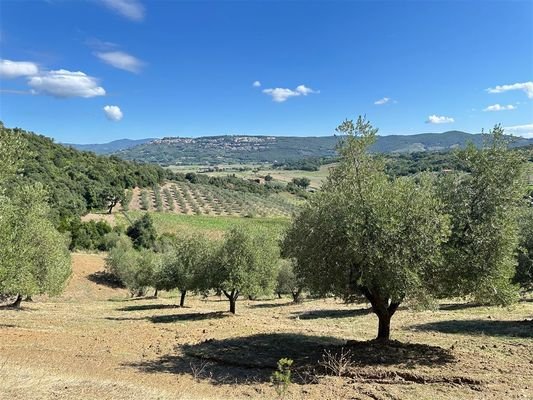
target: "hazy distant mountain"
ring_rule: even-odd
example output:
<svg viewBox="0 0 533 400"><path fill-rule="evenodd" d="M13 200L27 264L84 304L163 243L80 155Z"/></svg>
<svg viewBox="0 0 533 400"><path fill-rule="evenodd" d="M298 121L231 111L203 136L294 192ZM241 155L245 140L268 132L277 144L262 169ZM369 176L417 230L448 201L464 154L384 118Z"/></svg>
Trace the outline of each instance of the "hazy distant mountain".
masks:
<svg viewBox="0 0 533 400"><path fill-rule="evenodd" d="M70 146L83 151L90 151L99 154L108 154L127 149L150 142L155 138L146 138L144 139L133 140L131 139L122 139L113 141L108 143L98 144L65 144L66 146Z"/></svg>
<svg viewBox="0 0 533 400"><path fill-rule="evenodd" d="M227 163L280 162L297 160L310 157L330 157L335 155L335 148L340 136L306 137L228 135L227 135L191 138L181 137L168 137L160 139L122 140L100 145L72 145L78 149L94 151L98 153L112 153L124 159L168 165L177 164L214 164ZM481 134L471 134L459 131L450 131L442 133L425 133L413 135L399 135L379 136L371 151L383 153L402 153L428 151L443 151L463 147L470 142L478 146L482 144L483 138ZM513 145L518 146L533 144L533 139L518 138Z"/></svg>

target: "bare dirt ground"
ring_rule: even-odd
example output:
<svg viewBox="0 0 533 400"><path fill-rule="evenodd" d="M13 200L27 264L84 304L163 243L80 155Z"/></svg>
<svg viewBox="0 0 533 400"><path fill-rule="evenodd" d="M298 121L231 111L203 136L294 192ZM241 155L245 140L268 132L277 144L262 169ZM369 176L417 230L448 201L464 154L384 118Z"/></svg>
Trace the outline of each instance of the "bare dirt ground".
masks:
<svg viewBox="0 0 533 400"><path fill-rule="evenodd" d="M289 299L257 301L238 300L236 317L227 313L228 304L224 299L191 297L184 308L175 307L177 300L169 295L159 299L129 299L126 290L103 285L103 255L73 254L74 274L64 295L55 299L40 298L24 303L21 311L0 308L0 399L205 399L220 398L243 399L273 399L278 397L269 379L278 359L285 357L294 359L292 382L283 398L292 399L533 399L533 303L530 298L508 309L492 307L476 307L461 303L442 304L440 310L418 312L402 309L393 317L393 342L385 348L370 342L377 328L377 321L364 304L348 306L333 300L310 300L298 305L290 304ZM325 350L333 354L345 353L349 362L340 377L320 364Z"/></svg>

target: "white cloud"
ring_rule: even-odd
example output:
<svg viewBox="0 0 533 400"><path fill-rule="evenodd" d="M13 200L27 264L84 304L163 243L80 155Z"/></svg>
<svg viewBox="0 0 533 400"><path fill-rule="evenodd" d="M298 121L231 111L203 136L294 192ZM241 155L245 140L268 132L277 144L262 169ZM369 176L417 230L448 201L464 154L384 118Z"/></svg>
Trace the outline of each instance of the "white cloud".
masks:
<svg viewBox="0 0 533 400"><path fill-rule="evenodd" d="M3 59L0 62L0 77L6 79L11 79L25 76L29 76L36 75L39 71L38 65L32 62L22 61L14 61Z"/></svg>
<svg viewBox="0 0 533 400"><path fill-rule="evenodd" d="M511 105L512 104L506 105L495 104L489 106L482 110L486 112L489 111L498 111L511 110L515 110L517 106Z"/></svg>
<svg viewBox="0 0 533 400"><path fill-rule="evenodd" d="M120 108L120 107L112 105L106 105L103 109L104 112L107 119L113 121L119 121L123 118L123 114Z"/></svg>
<svg viewBox="0 0 533 400"><path fill-rule="evenodd" d="M261 82L257 80L253 82L252 86L255 87L261 87Z"/></svg>
<svg viewBox="0 0 533 400"><path fill-rule="evenodd" d="M101 0L104 5L125 17L131 20L136 21L143 21L145 14L145 10L143 5L137 0Z"/></svg>
<svg viewBox="0 0 533 400"><path fill-rule="evenodd" d="M104 88L99 86L96 78L89 76L82 72L73 72L61 69L46 72L29 78L28 84L33 90L33 94L43 94L61 98L76 97L88 98L98 96L104 96L106 93Z"/></svg>
<svg viewBox="0 0 533 400"><path fill-rule="evenodd" d="M95 55L103 61L119 69L125 70L130 72L139 73L142 68L144 63L140 60L133 56L127 53L120 51L113 51L109 52L97 52Z"/></svg>
<svg viewBox="0 0 533 400"><path fill-rule="evenodd" d="M532 80L527 82L510 84L504 85L500 85L493 88L489 88L486 90L490 93L500 93L513 90L521 90L525 92L529 98L533 98L533 84Z"/></svg>
<svg viewBox="0 0 533 400"><path fill-rule="evenodd" d="M528 124L504 127L505 133L517 136L520 136L528 138L533 138L533 123Z"/></svg>
<svg viewBox="0 0 533 400"><path fill-rule="evenodd" d="M309 88L304 85L300 85L296 87L296 92L300 93L302 95L306 96L309 94L315 93L319 93L319 91L314 91L313 89Z"/></svg>
<svg viewBox="0 0 533 400"><path fill-rule="evenodd" d="M374 104L377 105L383 105L391 101L391 98L385 97L384 97L380 99L375 101Z"/></svg>
<svg viewBox="0 0 533 400"><path fill-rule="evenodd" d="M302 96L306 96L313 93L319 93L319 91L316 91L304 85L298 85L294 90L286 88L274 88L264 89L263 92L264 93L271 96L274 102L283 102L292 97Z"/></svg>
<svg viewBox="0 0 533 400"><path fill-rule="evenodd" d="M426 123L437 124L453 123L454 122L454 118L450 117L433 115L430 115L426 121Z"/></svg>

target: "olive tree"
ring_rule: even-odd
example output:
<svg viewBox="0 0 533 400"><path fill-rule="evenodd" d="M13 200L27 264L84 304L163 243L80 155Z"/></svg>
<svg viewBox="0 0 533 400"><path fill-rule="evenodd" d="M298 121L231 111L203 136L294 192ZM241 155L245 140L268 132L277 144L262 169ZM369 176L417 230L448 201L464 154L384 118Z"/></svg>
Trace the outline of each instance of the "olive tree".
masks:
<svg viewBox="0 0 533 400"><path fill-rule="evenodd" d="M157 281L162 262L160 254L148 249L136 250L128 236L120 236L114 248L110 250L106 259L106 268L108 272L114 275L129 289L132 296L140 296L144 295L148 287L152 287L158 290Z"/></svg>
<svg viewBox="0 0 533 400"><path fill-rule="evenodd" d="M277 285L275 290L280 299L282 294L291 294L294 303L299 303L301 300L301 294L303 290L304 286L303 280L295 273L294 268L294 263L297 261L293 259L285 260L281 260L276 280L277 280Z"/></svg>
<svg viewBox="0 0 533 400"><path fill-rule="evenodd" d="M441 204L436 195L430 177L423 177L416 181L412 179L390 179L385 175L383 162L368 153L368 148L374 141L377 130L360 117L356 123L345 121L337 130L346 135L338 149L340 156L339 165L331 171L322 191L312 198L309 204L294 220L283 241L283 255L297 259L295 269L311 290L324 294L333 293L347 298L359 293L365 296L379 320L378 339L388 340L390 336L390 320L402 302L408 297L422 297L427 289L426 282L431 279L432 272L440 263L440 249L448 234L448 219L441 211Z"/></svg>
<svg viewBox="0 0 533 400"><path fill-rule="evenodd" d="M70 255L66 238L56 230L49 218L50 212L47 202L47 193L41 184L30 185L23 182L17 174L23 157L28 155L19 136L6 131L2 130L0 137L0 295L17 296L13 306L19 307L23 297L38 294L58 295L62 292L71 273ZM4 193L8 181L11 190L9 197Z"/></svg>
<svg viewBox="0 0 533 400"><path fill-rule="evenodd" d="M485 138L485 143L482 149L478 149L471 145L457 154L468 173L446 175L440 180L439 195L445 205L445 212L451 216L451 235L444 248L445 262L438 275L438 285L442 295L455 296L463 296L472 295L476 301L483 303L493 303L505 305L516 299L518 293L515 286L511 284L517 266L516 251L519 244L519 212L524 205L523 169L524 163L519 153L508 150L508 140L501 126L497 125ZM527 237L527 229L523 229L523 234Z"/></svg>
<svg viewBox="0 0 533 400"><path fill-rule="evenodd" d="M187 291L209 289L207 269L211 263L213 246L205 237L197 235L191 237L175 238L170 245L166 245L164 250L162 267L157 278L158 285L161 289L168 290L179 289L181 294L180 303L181 308L185 305L185 300Z"/></svg>
<svg viewBox="0 0 533 400"><path fill-rule="evenodd" d="M241 294L252 296L272 292L275 284L276 271L279 255L279 249L272 238L254 233L241 227L234 227L226 234L223 242L215 257L210 273L211 287L221 290L228 299L230 304L230 312L234 314L236 310L236 301Z"/></svg>

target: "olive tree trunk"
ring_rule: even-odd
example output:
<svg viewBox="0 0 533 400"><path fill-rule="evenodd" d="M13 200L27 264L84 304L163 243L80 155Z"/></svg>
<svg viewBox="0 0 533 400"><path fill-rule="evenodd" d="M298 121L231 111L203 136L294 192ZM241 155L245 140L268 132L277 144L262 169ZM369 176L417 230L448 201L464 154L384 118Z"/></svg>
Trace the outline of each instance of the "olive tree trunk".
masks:
<svg viewBox="0 0 533 400"><path fill-rule="evenodd" d="M15 301L9 306L15 308L20 308L22 300L23 300L22 295L18 294Z"/></svg>
<svg viewBox="0 0 533 400"><path fill-rule="evenodd" d="M301 299L300 295L301 295L302 290L303 289L299 288L295 291L292 291L291 293L293 298L293 302L296 303L300 303Z"/></svg>
<svg viewBox="0 0 533 400"><path fill-rule="evenodd" d="M185 303L185 300L187 291L185 290L181 290L180 305L180 307L184 307Z"/></svg>
<svg viewBox="0 0 533 400"><path fill-rule="evenodd" d="M239 292L235 289L234 289L230 292L226 292L228 291L223 290L223 292L228 299L230 304L230 313L235 314L236 312L236 302L239 295Z"/></svg>
<svg viewBox="0 0 533 400"><path fill-rule="evenodd" d="M401 303L401 300L397 301L393 301L387 296L380 295L378 291L366 288L362 288L362 292L371 304L373 312L377 315L379 323L378 326L378 334L376 339L380 341L390 341L390 333L391 319Z"/></svg>

